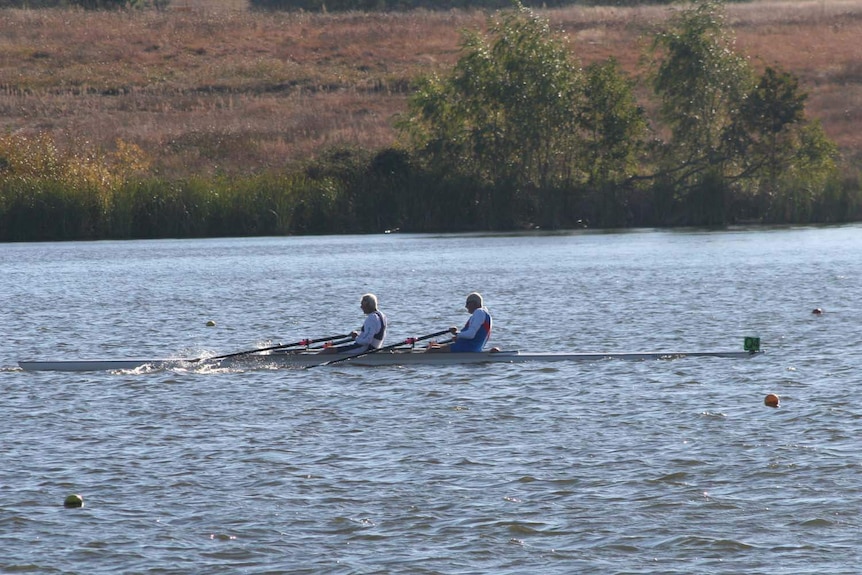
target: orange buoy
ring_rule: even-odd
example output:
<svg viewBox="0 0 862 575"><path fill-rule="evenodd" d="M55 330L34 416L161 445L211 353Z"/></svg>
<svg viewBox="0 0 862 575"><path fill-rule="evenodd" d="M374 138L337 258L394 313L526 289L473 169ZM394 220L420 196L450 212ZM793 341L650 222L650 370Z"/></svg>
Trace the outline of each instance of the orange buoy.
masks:
<svg viewBox="0 0 862 575"><path fill-rule="evenodd" d="M767 406L776 408L779 407L780 399L778 395L774 394L769 394L765 397L764 404Z"/></svg>

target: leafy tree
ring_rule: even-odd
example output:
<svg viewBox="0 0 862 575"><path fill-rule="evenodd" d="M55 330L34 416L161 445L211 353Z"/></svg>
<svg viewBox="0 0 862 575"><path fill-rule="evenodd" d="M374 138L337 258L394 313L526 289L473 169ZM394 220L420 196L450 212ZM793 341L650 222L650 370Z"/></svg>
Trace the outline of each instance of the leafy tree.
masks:
<svg viewBox="0 0 862 575"><path fill-rule="evenodd" d="M695 224L723 224L730 217L729 208L749 194L757 195L756 210L762 217L790 221L807 221L818 196L835 175L835 148L819 126L806 121L804 110L806 97L793 75L768 67L758 77L746 60L735 54L720 11L721 1L704 0L672 17L668 30L656 36L655 46L662 56L652 83L660 100L660 116L667 138L660 147L657 162L663 190L675 190L677 204L686 207L673 221Z"/></svg>
<svg viewBox="0 0 862 575"><path fill-rule="evenodd" d="M807 95L800 90L797 77L768 66L745 100L735 123L729 131L729 140L734 143L743 168L741 176L753 182L752 189L756 191L762 211L768 213L774 201L786 202L788 197L800 198L794 207L782 209L782 217L789 217L794 220L806 219L816 190L821 189L834 172L836 148L826 137L819 124L808 122L805 115L805 102ZM800 196L797 192L802 189L808 190Z"/></svg>
<svg viewBox="0 0 862 575"><path fill-rule="evenodd" d="M601 207L600 224L605 225L623 225L627 219L627 201L626 192L630 189L631 176L638 171L638 155L644 147L644 136L647 128L644 110L637 103L633 89L633 82L624 75L615 59L591 64L586 70L583 101L579 114L579 125L583 132L583 142L582 161L587 178L587 185L593 193L593 202Z"/></svg>
<svg viewBox="0 0 862 575"><path fill-rule="evenodd" d="M739 113L751 83L751 73L747 62L732 51L732 40L726 29L718 1L706 0L680 12L671 19L667 30L656 35L653 48L661 55L653 80L653 87L660 100L659 114L666 137L659 149L659 168L663 180L670 181L680 200L691 209L682 223L724 223L724 200L735 157L729 152L725 138L728 128Z"/></svg>
<svg viewBox="0 0 862 575"><path fill-rule="evenodd" d="M787 133L787 145L782 149L782 164L784 168L774 181L768 179L763 187L771 192L766 197L770 200L765 210L765 219L782 222L810 222L815 220L814 208L823 198L832 182L837 178L837 173L835 161L838 155L837 146L825 135L820 122L804 122Z"/></svg>
<svg viewBox="0 0 862 575"><path fill-rule="evenodd" d="M461 57L449 76L423 78L410 101L409 115L399 125L439 172L457 172L473 181L470 194L460 202L464 210L473 205L491 217L479 224L511 226L535 216L547 226L563 224L571 207L570 194L585 182L603 184L617 180L629 171L645 125L642 114L635 105L629 82L624 80L615 61L591 67L588 78L572 58L566 44L552 34L548 24L519 4L516 8L490 20L488 38L477 33L465 33Z"/></svg>
<svg viewBox="0 0 862 575"><path fill-rule="evenodd" d="M581 126L585 133L585 145L586 167L590 184L620 184L634 172L638 154L643 144L643 138L646 131L646 120L644 111L637 103L633 90L633 83L623 75L615 58L610 60L592 64L586 69L585 98L579 114Z"/></svg>

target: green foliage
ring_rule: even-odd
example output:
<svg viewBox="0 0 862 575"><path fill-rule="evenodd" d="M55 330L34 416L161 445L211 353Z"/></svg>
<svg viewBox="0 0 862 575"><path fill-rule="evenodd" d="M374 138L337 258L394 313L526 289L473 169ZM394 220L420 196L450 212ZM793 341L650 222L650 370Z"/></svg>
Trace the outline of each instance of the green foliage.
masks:
<svg viewBox="0 0 862 575"><path fill-rule="evenodd" d="M619 191L633 174L646 131L646 117L635 100L633 85L614 60L591 65L585 72L575 63L565 42L550 31L549 24L521 5L488 22L488 36L466 33L461 55L450 76L422 78L410 102L409 115L398 124L414 148L422 153L433 171L460 178L466 196L446 201L476 215L473 225L483 228L518 227L538 222L543 228L576 225L585 195L617 212L608 221L619 223L626 219L626 194Z"/></svg>
<svg viewBox="0 0 862 575"><path fill-rule="evenodd" d="M726 160L724 134L739 111L750 84L750 71L745 60L731 51L732 41L725 28L719 2L708 0L683 11L671 19L668 30L659 33L655 38L654 47L660 58L653 80L653 87L660 100L660 120L670 135L661 148L660 166L671 174L678 187L683 188L698 184L701 175L712 165Z"/></svg>
<svg viewBox="0 0 862 575"><path fill-rule="evenodd" d="M804 113L805 94L800 92L797 79L791 74L768 68L758 78L745 60L733 52L731 39L725 28L720 2L706 0L681 12L671 20L668 30L656 35L655 47L660 56L652 84L660 101L660 121L668 136L656 149L655 161L662 181L671 181L679 207L666 223L720 225L735 218L730 210L741 203L739 196L753 194L756 200L751 204L762 219L809 221L814 200L835 172L835 149L818 127L807 122Z"/></svg>
<svg viewBox="0 0 862 575"><path fill-rule="evenodd" d="M400 125L416 148L423 150L432 168L442 174L457 165L458 176L476 183L473 193L456 203L474 202L479 206L480 227L510 227L516 224L517 213L534 211L541 202L553 214L559 200L547 191L577 177L572 164L580 136L576 126L581 71L570 59L565 45L550 34L547 22L536 18L527 8L518 7L489 22L489 39L474 33L465 34L461 56L451 74L445 78L427 78L422 81L411 99L409 116Z"/></svg>
<svg viewBox="0 0 862 575"><path fill-rule="evenodd" d="M748 96L742 107L740 116L752 132L767 135L773 135L781 133L787 126L804 120L804 111L807 95L799 91L798 79L789 73L777 71L774 67L767 67L757 84Z"/></svg>
<svg viewBox="0 0 862 575"><path fill-rule="evenodd" d="M99 150L80 142L64 152L48 135L0 135L0 241L383 232L387 229L420 232L525 227L720 225L742 219L770 222L829 222L862 219L862 174L848 166L838 174L836 149L819 124L805 118L806 97L793 74L768 67L759 75L734 51L717 2L707 0L678 12L655 38L652 83L654 105L640 107L634 93L644 94L613 59L580 69L565 42L523 5L490 18L487 35L465 32L460 58L448 75L420 79L399 125L408 146L374 151L351 148L332 149L293 172L166 181L151 175L147 155L134 144L118 141L112 150ZM648 125L655 139L646 145ZM658 111L648 118L645 109Z"/></svg>
<svg viewBox="0 0 862 575"><path fill-rule="evenodd" d="M590 203L600 208L590 219L594 224L605 226L625 225L630 218L630 195L636 192L631 186L630 179L638 170L639 155L645 147L644 139L647 129L646 116L643 109L638 106L634 93L634 83L625 76L614 58L604 62L593 63L586 69L583 103L579 112L579 123L584 134L583 151L581 156L587 178L586 186L589 193Z"/></svg>
<svg viewBox="0 0 862 575"><path fill-rule="evenodd" d="M826 136L818 122L803 124L787 134L788 143L779 151L776 163L780 163L782 170L776 173L769 173L762 181L764 218L768 221L781 222L790 221L804 223L815 221L816 209L820 198L836 177L837 148Z"/></svg>
<svg viewBox="0 0 862 575"><path fill-rule="evenodd" d="M633 82L626 78L615 59L592 64L586 69L585 95L584 102L579 112L581 125L585 134L585 146L586 170L589 176L589 183L593 185L619 185L635 172L639 153L643 148L647 125L644 110L638 106L633 89Z"/></svg>
<svg viewBox="0 0 862 575"><path fill-rule="evenodd" d="M146 170L150 164L138 146L121 141L117 142L115 151L111 152L90 149L84 144L78 146L75 151L64 152L58 149L52 138L44 134L33 136L9 135L0 137L0 222L7 239L63 239L67 236L89 238L101 237L110 233L109 218L117 192L128 182Z"/></svg>
<svg viewBox="0 0 862 575"><path fill-rule="evenodd" d="M71 239L93 239L104 237L103 218L103 211L97 195L86 189L70 190L56 181L39 182L35 180L20 179L6 182L0 191L0 241L34 241Z"/></svg>
<svg viewBox="0 0 862 575"><path fill-rule="evenodd" d="M798 80L791 74L767 67L746 99L731 134L743 170L742 175L756 193L760 207L766 219L810 221L817 195L822 192L829 181L835 177L837 149L828 139L819 124L810 122L805 118L804 105L807 96L799 90Z"/></svg>

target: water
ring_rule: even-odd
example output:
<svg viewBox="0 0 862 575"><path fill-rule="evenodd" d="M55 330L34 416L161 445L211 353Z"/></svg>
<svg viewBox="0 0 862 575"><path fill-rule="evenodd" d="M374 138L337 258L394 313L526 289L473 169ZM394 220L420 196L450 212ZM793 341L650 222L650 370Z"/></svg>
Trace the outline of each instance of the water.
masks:
<svg viewBox="0 0 862 575"><path fill-rule="evenodd" d="M827 228L477 236L385 236L27 244L0 244L0 386L0 489L0 573L422 573L665 573L857 573L860 562L860 471L862 324L862 226ZM391 324L389 343L464 323L463 296L481 290L496 322L492 345L538 351L662 351L739 349L745 335L761 336L766 355L750 360L695 358L670 361L392 368L358 368L343 365L311 370L169 371L142 373L24 373L15 368L18 359L195 356L343 332L361 325L359 298L367 290L377 294ZM85 496L83 509L64 509L62 500L72 492ZM768 392L781 395L780 409L763 406Z"/></svg>

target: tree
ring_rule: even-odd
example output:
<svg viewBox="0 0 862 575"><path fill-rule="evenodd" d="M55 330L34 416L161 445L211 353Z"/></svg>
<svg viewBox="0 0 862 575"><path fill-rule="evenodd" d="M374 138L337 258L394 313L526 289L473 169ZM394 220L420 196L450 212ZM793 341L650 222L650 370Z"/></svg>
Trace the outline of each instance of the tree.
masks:
<svg viewBox="0 0 862 575"><path fill-rule="evenodd" d="M768 67L758 77L747 61L733 53L731 36L725 30L719 1L707 0L696 4L672 18L668 30L657 35L654 47L662 54L652 83L660 100L660 119L666 138L657 149L656 189L664 193L673 189L677 205L686 206L677 221L690 224L724 224L734 199L739 203L748 195L758 195L756 205L761 217L797 221L810 217L812 205L834 175L835 146L826 137L819 125L806 121L804 110L806 97L793 75Z"/></svg>
<svg viewBox="0 0 862 575"><path fill-rule="evenodd" d="M627 218L627 199L624 194L630 186L630 177L638 171L638 154L643 148L647 124L644 111L637 103L633 90L633 82L624 75L615 59L588 65L585 76L583 103L579 115L579 124L583 132L583 162L588 188L594 193L594 202L601 207L601 222L606 225L623 225Z"/></svg>
<svg viewBox="0 0 862 575"><path fill-rule="evenodd" d="M706 0L680 12L671 19L667 30L660 33L655 37L654 48L661 58L653 79L653 87L660 100L659 112L660 120L668 132L659 149L658 164L661 178L676 190L676 197L689 207L684 223L724 223L728 174L735 159L728 149L725 138L727 130L739 112L751 82L750 70L745 60L733 52L731 38L724 26L724 18L718 1Z"/></svg>
<svg viewBox="0 0 862 575"><path fill-rule="evenodd" d="M767 67L745 100L736 123L731 132L737 147L737 152L743 160L744 176L751 180L763 212L768 213L774 202L785 203L780 217L794 220L807 219L803 214L810 214L814 193L823 187L834 169L835 147L826 137L819 124L808 122L805 115L805 102L808 96L800 90L798 79L790 73Z"/></svg>
<svg viewBox="0 0 862 575"><path fill-rule="evenodd" d="M581 97L581 70L571 59L563 42L552 35L547 22L539 19L522 5L489 22L489 39L474 32L465 34L461 57L451 73L443 78L432 77L423 79L411 100L408 118L399 125L411 137L413 146L423 152L430 162L442 171L456 171L471 178L478 189L467 202L478 203L480 212L490 217L483 225L514 226L519 212L538 208L547 217L557 211L559 200L552 191L573 181L572 167L576 161L580 135L577 128L578 107Z"/></svg>

